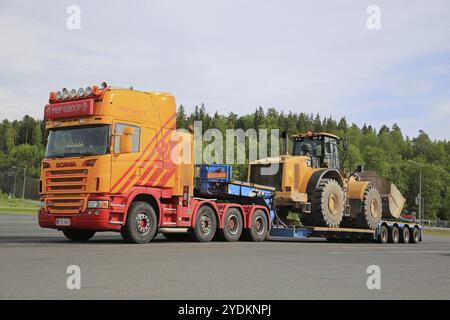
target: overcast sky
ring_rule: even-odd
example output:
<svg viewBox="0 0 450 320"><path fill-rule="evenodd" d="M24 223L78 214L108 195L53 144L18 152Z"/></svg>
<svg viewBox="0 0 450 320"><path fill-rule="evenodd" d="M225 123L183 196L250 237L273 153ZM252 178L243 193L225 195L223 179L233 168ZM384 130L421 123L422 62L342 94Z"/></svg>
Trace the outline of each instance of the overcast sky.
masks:
<svg viewBox="0 0 450 320"><path fill-rule="evenodd" d="M361 125L367 122L376 126L398 124L406 135L415 136L423 129L434 139L450 139L450 1L446 0L328 1L241 0L81 1L16 1L0 0L0 118L19 119L26 114L41 118L50 91L90 85L106 81L113 86L133 86L137 89L170 92L176 96L177 104L184 104L190 112L196 104L205 103L208 112L243 114L253 112L257 106L275 107L279 110L314 113L338 118L345 115L348 121ZM366 25L368 6L375 4L381 8L381 30L369 30ZM69 30L66 25L69 16L66 12L69 5L78 5L81 10L81 30Z"/></svg>

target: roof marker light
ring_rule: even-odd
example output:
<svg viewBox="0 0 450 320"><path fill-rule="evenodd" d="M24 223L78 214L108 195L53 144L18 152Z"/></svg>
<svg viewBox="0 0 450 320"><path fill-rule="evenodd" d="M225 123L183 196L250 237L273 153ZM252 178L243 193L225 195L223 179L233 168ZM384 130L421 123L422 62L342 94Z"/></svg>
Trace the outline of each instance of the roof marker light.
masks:
<svg viewBox="0 0 450 320"><path fill-rule="evenodd" d="M85 96L90 96L92 93L92 88L90 87L86 87L84 92Z"/></svg>
<svg viewBox="0 0 450 320"><path fill-rule="evenodd" d="M61 91L57 91L55 95L55 99L57 100L61 100L62 99L62 95Z"/></svg>
<svg viewBox="0 0 450 320"><path fill-rule="evenodd" d="M70 92L70 98L76 98L77 96L77 91L74 89L73 88Z"/></svg>
<svg viewBox="0 0 450 320"><path fill-rule="evenodd" d="M62 98L65 99L69 98L69 91L65 88L63 88L62 91Z"/></svg>
<svg viewBox="0 0 450 320"><path fill-rule="evenodd" d="M80 98L84 96L84 89L83 88L79 88L78 91L78 97Z"/></svg>

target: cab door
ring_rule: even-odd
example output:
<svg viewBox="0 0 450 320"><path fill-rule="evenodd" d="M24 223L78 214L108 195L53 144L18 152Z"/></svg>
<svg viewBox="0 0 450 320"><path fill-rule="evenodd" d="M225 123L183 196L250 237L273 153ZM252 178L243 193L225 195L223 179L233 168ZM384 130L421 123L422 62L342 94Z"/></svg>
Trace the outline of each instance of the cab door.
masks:
<svg viewBox="0 0 450 320"><path fill-rule="evenodd" d="M156 131L143 128L135 124L118 121L114 123L112 145L111 188L111 192L123 194L130 190L130 188L137 184L143 177L147 168L149 153L156 149ZM120 146L120 138L123 134L124 128L133 128L131 152L127 153L121 153ZM146 132L145 140L143 132Z"/></svg>

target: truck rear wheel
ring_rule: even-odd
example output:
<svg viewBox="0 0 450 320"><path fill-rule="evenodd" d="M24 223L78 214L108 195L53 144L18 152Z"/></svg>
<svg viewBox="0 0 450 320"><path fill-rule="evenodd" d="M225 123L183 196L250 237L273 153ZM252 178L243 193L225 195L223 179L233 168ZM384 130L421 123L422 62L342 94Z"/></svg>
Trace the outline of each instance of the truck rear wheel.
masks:
<svg viewBox="0 0 450 320"><path fill-rule="evenodd" d="M268 221L265 211L258 209L254 211L252 216L251 227L244 230L244 238L249 241L260 242L266 240L268 237Z"/></svg>
<svg viewBox="0 0 450 320"><path fill-rule="evenodd" d="M404 226L401 231L400 234L400 242L403 243L409 243L410 241L410 233L409 228L408 226Z"/></svg>
<svg viewBox="0 0 450 320"><path fill-rule="evenodd" d="M242 234L243 228L243 221L241 213L238 209L234 208L227 209L224 219L224 226L220 233L221 234L221 238L227 241L231 242L239 240Z"/></svg>
<svg viewBox="0 0 450 320"><path fill-rule="evenodd" d="M381 220L382 216L382 203L380 194L377 189L373 186L366 187L361 205L361 212L358 213L355 223L355 227L365 229L375 229Z"/></svg>
<svg viewBox="0 0 450 320"><path fill-rule="evenodd" d="M322 179L316 190L311 197L311 214L302 214L302 224L306 226L322 226L334 228L339 227L340 224L343 218L344 210L344 193L342 188L336 180L332 179Z"/></svg>
<svg viewBox="0 0 450 320"><path fill-rule="evenodd" d="M214 237L216 233L217 227L217 221L216 216L213 210L208 206L204 205L199 208L196 218L196 223L194 229L194 235L196 240L202 242L207 242L211 241Z"/></svg>
<svg viewBox="0 0 450 320"><path fill-rule="evenodd" d="M158 221L157 216L153 207L149 203L145 202L138 202L140 201L132 203L132 204L127 215L127 220L125 226L122 227L121 234L124 240L128 242L136 243L141 244L150 242L155 236L157 231Z"/></svg>
<svg viewBox="0 0 450 320"><path fill-rule="evenodd" d="M69 229L63 229L62 231L66 238L73 241L82 242L87 241L93 237L95 235L96 231L89 230Z"/></svg>
<svg viewBox="0 0 450 320"><path fill-rule="evenodd" d="M389 242L395 244L399 242L400 235L399 230L397 226L392 226L389 231Z"/></svg>
<svg viewBox="0 0 450 320"><path fill-rule="evenodd" d="M413 243L418 243L420 240L420 232L418 228L416 227L414 227L412 231L412 234L410 238L410 242Z"/></svg>

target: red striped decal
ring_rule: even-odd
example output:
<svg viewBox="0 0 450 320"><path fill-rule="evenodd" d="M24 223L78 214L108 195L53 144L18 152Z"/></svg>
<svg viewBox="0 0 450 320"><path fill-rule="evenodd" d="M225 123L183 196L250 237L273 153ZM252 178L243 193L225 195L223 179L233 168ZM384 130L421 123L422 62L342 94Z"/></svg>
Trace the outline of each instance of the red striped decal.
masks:
<svg viewBox="0 0 450 320"><path fill-rule="evenodd" d="M153 168L151 164L142 175L136 183L136 185L140 185L147 177ZM133 173L133 174L128 180L121 188L118 192L119 193L123 193L131 183L136 177L136 173ZM143 162L147 162L152 158L155 153L158 153L158 155L161 155L161 146L157 146L148 156ZM165 140L175 131L169 130L167 130L167 131L162 139L163 142L166 146L167 144ZM161 174L162 169L158 168L155 172L150 179L150 180L155 179ZM166 152L170 150L170 147L163 151L165 156ZM159 174L155 176L154 175L159 172ZM165 149L164 146L162 148Z"/></svg>
<svg viewBox="0 0 450 320"><path fill-rule="evenodd" d="M111 189L112 191L120 185L126 177L131 171L133 169L134 169L144 156L155 140L156 138L161 132L169 123L171 121L175 118L175 114L173 114L157 133L147 145L144 149L142 153L140 155L127 170L122 176L114 185ZM117 192L120 193L121 191Z"/></svg>

